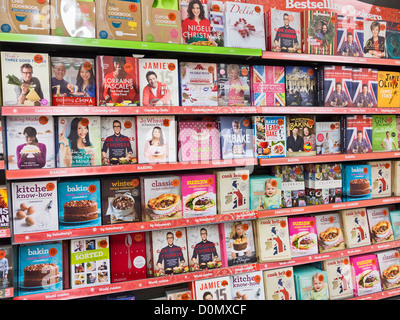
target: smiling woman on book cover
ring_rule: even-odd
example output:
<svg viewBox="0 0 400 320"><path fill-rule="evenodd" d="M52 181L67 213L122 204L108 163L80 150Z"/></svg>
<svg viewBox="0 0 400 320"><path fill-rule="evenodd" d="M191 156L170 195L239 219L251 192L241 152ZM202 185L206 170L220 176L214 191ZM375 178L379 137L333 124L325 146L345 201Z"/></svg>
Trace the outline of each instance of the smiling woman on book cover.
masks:
<svg viewBox="0 0 400 320"><path fill-rule="evenodd" d="M152 129L151 138L146 141L144 148L144 154L149 162L154 162L168 159L168 145L165 140L163 132L161 128L157 126Z"/></svg>
<svg viewBox="0 0 400 320"><path fill-rule="evenodd" d="M202 3L198 0L190 0L187 11L188 16L182 23L182 35L185 43L190 44L202 44L206 45L205 41L210 41L211 34L211 30L210 21L206 17L204 8Z"/></svg>
<svg viewBox="0 0 400 320"><path fill-rule="evenodd" d="M385 37L380 35L379 34L381 30L384 30L385 24L383 24L377 21L375 21L371 23L370 28L372 35L372 37L368 39L365 43L364 48L364 53L366 54L370 54L372 57L381 58L384 56L385 50Z"/></svg>
<svg viewBox="0 0 400 320"><path fill-rule="evenodd" d="M37 136L37 132L35 128L31 127L26 127L23 132L26 140L26 143L17 146L16 154L17 156L17 165L19 169L24 169L41 168L45 166L46 162L46 145L38 142Z"/></svg>

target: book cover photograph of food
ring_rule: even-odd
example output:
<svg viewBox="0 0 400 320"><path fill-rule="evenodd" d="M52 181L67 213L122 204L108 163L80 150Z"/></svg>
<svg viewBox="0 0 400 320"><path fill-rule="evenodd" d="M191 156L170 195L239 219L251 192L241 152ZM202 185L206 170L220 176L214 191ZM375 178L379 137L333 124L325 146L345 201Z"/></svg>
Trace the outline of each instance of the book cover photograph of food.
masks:
<svg viewBox="0 0 400 320"><path fill-rule="evenodd" d="M396 288L400 287L400 255L398 249L394 249L390 250L387 250L377 253L379 267L383 290L387 290Z"/></svg>
<svg viewBox="0 0 400 320"><path fill-rule="evenodd" d="M284 116L253 116L252 120L253 124L254 134L254 153L257 158L264 158L285 157L287 148L286 143L287 138L286 117Z"/></svg>
<svg viewBox="0 0 400 320"><path fill-rule="evenodd" d="M274 66L254 65L250 67L251 91L251 103L255 106L286 106L285 76L285 67L281 66Z"/></svg>
<svg viewBox="0 0 400 320"><path fill-rule="evenodd" d="M221 159L253 158L253 133L252 118L248 116L221 116L219 119L220 143L221 147Z"/></svg>
<svg viewBox="0 0 400 320"><path fill-rule="evenodd" d="M251 102L250 95L250 73L248 65L238 64L234 64L218 63L218 106L232 106L237 107L246 106L250 106Z"/></svg>
<svg viewBox="0 0 400 320"><path fill-rule="evenodd" d="M394 237L390 219L389 210L388 205L383 207L377 207L367 208L367 214L370 234L371 236L372 244L381 243L390 241L394 241Z"/></svg>
<svg viewBox="0 0 400 320"><path fill-rule="evenodd" d="M26 169L52 168L56 167L55 137L54 120L53 116L10 116L5 119L6 125L5 129L7 156L7 166L9 170Z"/></svg>
<svg viewBox="0 0 400 320"><path fill-rule="evenodd" d="M288 226L290 243L291 257L297 257L306 255L317 254L318 252L318 235L316 225L316 217L307 217L288 217Z"/></svg>
<svg viewBox="0 0 400 320"><path fill-rule="evenodd" d="M265 300L296 300L295 286L294 282L293 267L282 268L263 271L263 275L265 292Z"/></svg>
<svg viewBox="0 0 400 320"><path fill-rule="evenodd" d="M350 262L352 270L353 280L353 284L354 296L357 297L378 292L382 291L382 287L379 267L377 258L377 254L364 254L350 257Z"/></svg>
<svg viewBox="0 0 400 320"><path fill-rule="evenodd" d="M345 250L345 244L343 236L341 218L340 214L336 212L332 212L327 214L317 215L315 216L318 235L319 253L340 250Z"/></svg>
<svg viewBox="0 0 400 320"><path fill-rule="evenodd" d="M344 201L357 201L361 200L372 199L372 187L371 170L371 166L367 164L343 164L343 189Z"/></svg>
<svg viewBox="0 0 400 320"><path fill-rule="evenodd" d="M232 295L231 300L237 301L246 300L265 300L265 294L264 289L263 276L262 271L253 271L255 272L236 274L232 275Z"/></svg>

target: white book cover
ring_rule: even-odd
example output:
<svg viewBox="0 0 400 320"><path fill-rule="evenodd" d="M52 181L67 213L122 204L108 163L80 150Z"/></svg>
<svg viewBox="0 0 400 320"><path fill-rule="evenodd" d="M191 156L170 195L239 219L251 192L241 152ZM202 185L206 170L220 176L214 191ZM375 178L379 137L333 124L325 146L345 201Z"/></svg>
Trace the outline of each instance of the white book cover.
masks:
<svg viewBox="0 0 400 320"><path fill-rule="evenodd" d="M294 279L293 271L293 267L289 267L285 268L282 268L264 271L263 270L263 275L265 291L265 300L296 300L295 286Z"/></svg>
<svg viewBox="0 0 400 320"><path fill-rule="evenodd" d="M316 122L316 146L317 154L336 154L341 153L341 130L339 122Z"/></svg>
<svg viewBox="0 0 400 320"><path fill-rule="evenodd" d="M194 294L194 300L231 300L232 295L231 286L232 278L229 276L222 276L224 277L213 278L195 281L193 290Z"/></svg>
<svg viewBox="0 0 400 320"><path fill-rule="evenodd" d="M330 293L330 299L334 300L339 299L347 299L353 297L353 288L352 273L350 263L348 257L342 257L340 258L323 261L323 269L327 272L329 295Z"/></svg>
<svg viewBox="0 0 400 320"><path fill-rule="evenodd" d="M264 290L263 276L262 271L255 271L255 272L235 274L231 276L232 280L232 300L239 300L237 301L246 300L264 300L265 295Z"/></svg>
<svg viewBox="0 0 400 320"><path fill-rule="evenodd" d="M343 227L344 236L346 245L347 248L351 248L363 246L371 244L371 239L369 229L367 214L365 208L360 208L358 209L353 209L345 210L341 211Z"/></svg>

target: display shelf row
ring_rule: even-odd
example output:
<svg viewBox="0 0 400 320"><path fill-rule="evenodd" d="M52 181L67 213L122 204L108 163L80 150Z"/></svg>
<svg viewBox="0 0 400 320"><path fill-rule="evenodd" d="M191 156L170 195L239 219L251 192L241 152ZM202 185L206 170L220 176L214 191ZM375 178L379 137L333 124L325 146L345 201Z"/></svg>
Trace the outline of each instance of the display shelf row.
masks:
<svg viewBox="0 0 400 320"><path fill-rule="evenodd" d="M106 225L91 227L32 233L18 234L13 235L13 244L19 244L41 242L46 242L59 240L104 235L109 235L123 233L177 228L197 225L202 224L214 224L228 221L251 220L259 218L289 216L304 214L311 214L336 210L342 210L393 204L400 203L400 197L392 197L388 198L380 198L376 199L318 205L311 206L274 209L258 211L254 210L250 211L225 214L221 214L210 216L187 218L172 220L156 221L132 223L123 223L112 225ZM9 229L7 229L9 237Z"/></svg>
<svg viewBox="0 0 400 320"><path fill-rule="evenodd" d="M368 108L346 107L320 107L316 106L304 107L292 107L288 106L282 107L270 106L266 107L246 106L241 107L213 106L174 106L152 107L125 107L117 106L113 107L105 106L90 106L86 107L66 106L32 107L10 106L3 106L1 109L1 116L35 116L39 115L54 116L74 116L83 112L86 115L98 115L102 116L117 115L125 115L129 116L140 115L180 115L215 114L219 115L224 114L275 114L279 115L286 114L336 114L340 115L345 114L400 114L400 108Z"/></svg>

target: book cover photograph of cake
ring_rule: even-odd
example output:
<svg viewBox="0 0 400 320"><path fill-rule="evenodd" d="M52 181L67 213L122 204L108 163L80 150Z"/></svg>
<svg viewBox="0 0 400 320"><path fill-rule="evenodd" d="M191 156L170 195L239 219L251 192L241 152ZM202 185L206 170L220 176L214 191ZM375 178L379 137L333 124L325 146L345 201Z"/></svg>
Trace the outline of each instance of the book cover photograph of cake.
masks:
<svg viewBox="0 0 400 320"><path fill-rule="evenodd" d="M194 294L194 300L231 300L232 294L232 290L231 288L232 284L232 280L230 276L224 276L220 277L214 278L209 279L197 280L193 282L192 287L192 291Z"/></svg>
<svg viewBox="0 0 400 320"><path fill-rule="evenodd" d="M288 217L288 224L290 247L292 257L297 257L314 254L318 254L318 235L316 225L316 217L310 217L303 216L299 217Z"/></svg>
<svg viewBox="0 0 400 320"><path fill-rule="evenodd" d="M340 211L342 220L344 237L347 248L352 248L369 245L371 244L371 240L369 230L368 220L365 207L358 209L351 209Z"/></svg>
<svg viewBox="0 0 400 320"><path fill-rule="evenodd" d="M302 53L302 46L301 13L287 10L278 10L272 7L265 15L265 22L267 33L266 37L267 39L267 50L270 51L279 52Z"/></svg>
<svg viewBox="0 0 400 320"><path fill-rule="evenodd" d="M96 82L94 66L94 59L55 57L51 57L51 81L52 103L53 106L92 106L96 105Z"/></svg>
<svg viewBox="0 0 400 320"><path fill-rule="evenodd" d="M133 117L117 117L103 116L101 119L101 141L102 145L101 149L102 157L102 165L137 164L136 139L136 119Z"/></svg>
<svg viewBox="0 0 400 320"><path fill-rule="evenodd" d="M0 262L2 266L0 274L0 285L3 290L1 295L3 299L7 295L7 288L14 288L14 273L17 272L15 261L17 257L14 257L13 249L11 245L0 245Z"/></svg>
<svg viewBox="0 0 400 320"><path fill-rule="evenodd" d="M399 107L400 103L400 95L398 94L400 79L400 72L388 71L381 71L381 69L378 73L378 93L377 97L378 103L378 107Z"/></svg>
<svg viewBox="0 0 400 320"><path fill-rule="evenodd" d="M236 301L247 300L264 300L265 296L263 279L262 275L262 271L255 271L248 273L240 274L236 274L232 275L232 295L231 299Z"/></svg>
<svg viewBox="0 0 400 320"><path fill-rule="evenodd" d="M262 5L247 3L233 2L229 1L225 3L224 42L226 47L255 48L265 50L266 48L265 34L264 17L264 10Z"/></svg>
<svg viewBox="0 0 400 320"><path fill-rule="evenodd" d="M54 243L23 245L19 247L18 266L18 280L17 291L19 296L31 295L41 293L58 291L63 290L63 265L62 261L63 253L62 242L54 242Z"/></svg>
<svg viewBox="0 0 400 320"><path fill-rule="evenodd" d="M363 49L364 53L364 57L375 58L384 58L386 50L386 21L382 21L364 20L364 47Z"/></svg>
<svg viewBox="0 0 400 320"><path fill-rule="evenodd" d="M323 71L320 75L323 77L324 105L327 107L348 107L352 106L351 96L352 92L353 76L352 67L346 66L328 65L323 67Z"/></svg>
<svg viewBox="0 0 400 320"><path fill-rule="evenodd" d="M315 116L309 115L291 115L287 116L287 120L286 125L287 125L286 134L287 132L286 141L286 147L287 151L286 156L291 157L307 156L311 156L316 155L316 149Z"/></svg>
<svg viewBox="0 0 400 320"><path fill-rule="evenodd" d="M138 59L134 57L116 56L97 56L95 61L96 69L96 90L97 106L137 106L140 104L139 83Z"/></svg>
<svg viewBox="0 0 400 320"><path fill-rule="evenodd" d="M396 115L381 115L373 114L372 117L372 148L373 152L384 152L397 151L399 143L398 140L398 136L396 119Z"/></svg>
<svg viewBox="0 0 400 320"><path fill-rule="evenodd" d="M281 195L282 187L282 179L279 177L264 175L250 175L250 210L262 210L277 209L282 206L282 199Z"/></svg>
<svg viewBox="0 0 400 320"><path fill-rule="evenodd" d="M151 231L151 236L152 240L151 245L153 268L154 277L167 276L186 273L189 272L187 241L186 230L185 228L177 228L170 230L161 230Z"/></svg>
<svg viewBox="0 0 400 320"><path fill-rule="evenodd" d="M296 300L295 288L293 271L293 267L282 268L263 271L263 275L265 291L265 300Z"/></svg>
<svg viewBox="0 0 400 320"><path fill-rule="evenodd" d="M141 194L142 221L163 220L180 219L182 218L181 179L179 175L166 175L168 176L150 177L140 177Z"/></svg>
<svg viewBox="0 0 400 320"><path fill-rule="evenodd" d="M285 67L281 66L274 66L254 65L250 67L251 87L251 101L252 105L259 106L286 106L285 80Z"/></svg>
<svg viewBox="0 0 400 320"><path fill-rule="evenodd" d="M219 124L221 152L221 159L253 158L253 135L252 118L245 116L223 116L219 118Z"/></svg>
<svg viewBox="0 0 400 320"><path fill-rule="evenodd" d="M304 165L286 165L282 166L275 166L272 168L274 176L281 179L281 206L284 208L293 207L306 206L305 179L305 174Z"/></svg>
<svg viewBox="0 0 400 320"><path fill-rule="evenodd" d="M342 145L344 149L344 153L353 154L364 153L368 153L372 152L372 115L354 115L352 116L345 116L343 123L343 138L344 142Z"/></svg>
<svg viewBox="0 0 400 320"><path fill-rule="evenodd" d="M371 171L372 193L372 198L377 198L390 197L392 194L392 162L383 160L381 161L368 161L367 164L371 166Z"/></svg>
<svg viewBox="0 0 400 320"><path fill-rule="evenodd" d="M13 233L16 234L23 234L39 232L54 231L59 229L58 206L57 192L58 188L57 184L57 180L45 180L43 181L24 181L12 182L11 186L12 200L12 207L10 217L12 217Z"/></svg>
<svg viewBox="0 0 400 320"><path fill-rule="evenodd" d="M380 274L378 262L376 254L364 254L350 257L350 264L352 268L353 280L353 284L354 296L357 297L373 293L382 291L382 287Z"/></svg>
<svg viewBox="0 0 400 320"><path fill-rule="evenodd" d="M217 63L180 62L180 72L181 94L181 100L182 106L218 106L218 90Z"/></svg>
<svg viewBox="0 0 400 320"><path fill-rule="evenodd" d="M251 220L240 221L226 222L219 225L221 243L225 243L225 248L221 248L222 252L222 261L226 261L229 267L244 264L255 263L257 260L255 248L253 228Z"/></svg>
<svg viewBox="0 0 400 320"><path fill-rule="evenodd" d="M341 224L341 218L340 214L336 212L325 214L315 216L318 236L319 253L341 250L345 250L345 246Z"/></svg>
<svg viewBox="0 0 400 320"><path fill-rule="evenodd" d="M56 167L54 120L53 116L11 116L6 118L6 130L7 160L6 162L9 170L26 169L52 168Z"/></svg>
<svg viewBox="0 0 400 320"><path fill-rule="evenodd" d="M206 119L195 119L191 120L184 120L178 121L178 129L179 133L178 138L178 158L180 162L195 162L209 160L218 160L221 158L220 149L220 135L218 123L217 121L206 121Z"/></svg>
<svg viewBox="0 0 400 320"><path fill-rule="evenodd" d="M188 263L190 272L206 270L211 270L222 267L221 252L218 225L203 225L201 226L194 226L186 228L188 249Z"/></svg>
<svg viewBox="0 0 400 320"><path fill-rule="evenodd" d="M102 224L105 225L119 223L136 222L141 220L141 208L140 185L140 177L134 177L124 178L109 178L101 179L101 193L102 191L101 200L102 204L101 208L102 216Z"/></svg>
<svg viewBox="0 0 400 320"><path fill-rule="evenodd" d="M277 217L275 218L264 218L258 219L253 222L255 233L256 250L257 257L259 262L287 261L291 259L291 252L290 247L287 217Z"/></svg>
<svg viewBox="0 0 400 320"><path fill-rule="evenodd" d="M286 127L286 116L253 116L252 120L253 124L254 134L254 152L257 158L268 158L285 157L287 148L286 145L287 134Z"/></svg>
<svg viewBox="0 0 400 320"><path fill-rule="evenodd" d="M286 106L315 106L317 101L316 98L317 91L316 75L316 71L315 67L295 66L285 66L285 70Z"/></svg>
<svg viewBox="0 0 400 320"><path fill-rule="evenodd" d="M250 97L250 73L248 65L238 64L234 64L218 63L218 106L232 106L236 107L245 106L250 106L251 102Z"/></svg>
<svg viewBox="0 0 400 320"><path fill-rule="evenodd" d="M140 106L150 107L175 106L179 106L179 83L178 60L174 59L139 59L139 77L140 99Z"/></svg>
<svg viewBox="0 0 400 320"><path fill-rule="evenodd" d="M339 258L323 261L322 264L323 270L325 270L327 274L328 285L330 297L331 300L348 299L354 297L353 288L352 272L349 257L343 257Z"/></svg>
<svg viewBox="0 0 400 320"><path fill-rule="evenodd" d="M58 205L60 230L86 227L101 226L101 204L100 179L88 179L86 180L82 180L60 181L58 184Z"/></svg>
<svg viewBox="0 0 400 320"><path fill-rule="evenodd" d="M364 21L363 17L354 16L350 15L347 16L343 15L337 15L337 55L356 57L362 57L364 53L363 51L364 41Z"/></svg>
<svg viewBox="0 0 400 320"><path fill-rule="evenodd" d="M352 67L353 74L352 93L353 91L352 104L355 107L360 107L364 108L377 107L378 99L378 70L373 68L362 68Z"/></svg>
<svg viewBox="0 0 400 320"><path fill-rule="evenodd" d="M181 181L183 218L215 215L217 214L217 197L216 178L214 174L180 174Z"/></svg>
<svg viewBox="0 0 400 320"><path fill-rule="evenodd" d="M2 100L4 106L51 106L50 87L50 63L48 54L38 53L1 52L2 78Z"/></svg>
<svg viewBox="0 0 400 320"><path fill-rule="evenodd" d="M237 212L245 212L249 210L250 206L249 182L250 176L250 171L247 169L237 169L235 170L217 170L214 172L217 180L217 209L218 214L221 214Z"/></svg>
<svg viewBox="0 0 400 320"><path fill-rule="evenodd" d="M69 268L70 270L70 285L72 289L86 287L110 284L111 283L110 270L110 240L108 236L101 237L96 237L70 240L70 254L69 258L70 264Z"/></svg>
<svg viewBox="0 0 400 320"><path fill-rule="evenodd" d="M391 224L389 213L389 206L384 206L382 207L375 207L366 209L372 244L381 243L390 241L394 241L394 237Z"/></svg>
<svg viewBox="0 0 400 320"><path fill-rule="evenodd" d="M175 116L169 116L136 116L137 140L137 149L138 163L161 163L176 162L177 158L176 153L177 148L176 137L176 125Z"/></svg>
<svg viewBox="0 0 400 320"><path fill-rule="evenodd" d="M101 166L101 120L100 116L89 116L87 117L58 117L57 129L57 143L58 147L57 152L57 167L80 167Z"/></svg>
<svg viewBox="0 0 400 320"><path fill-rule="evenodd" d="M356 201L363 200L372 199L372 187L371 170L371 166L367 164L343 164L342 168L343 176L343 189L344 201Z"/></svg>
<svg viewBox="0 0 400 320"><path fill-rule="evenodd" d="M387 290L396 288L400 287L400 255L398 249L394 249L390 250L386 250L382 252L377 252L377 256L382 284L383 290Z"/></svg>

